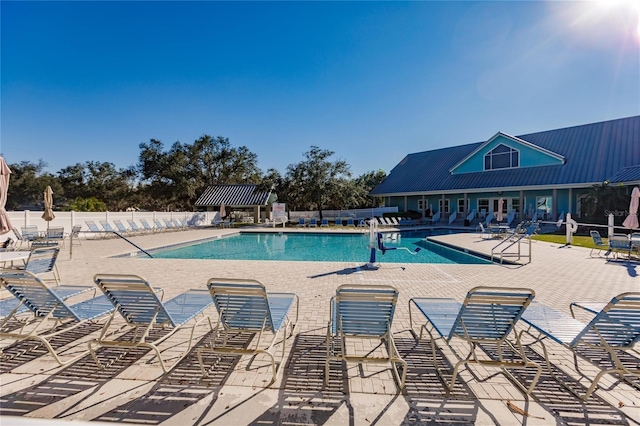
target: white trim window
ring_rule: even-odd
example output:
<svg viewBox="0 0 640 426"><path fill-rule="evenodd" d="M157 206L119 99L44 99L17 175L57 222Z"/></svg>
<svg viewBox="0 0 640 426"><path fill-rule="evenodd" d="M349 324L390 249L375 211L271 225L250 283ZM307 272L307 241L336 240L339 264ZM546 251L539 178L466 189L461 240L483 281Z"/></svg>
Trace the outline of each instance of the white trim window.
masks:
<svg viewBox="0 0 640 426"><path fill-rule="evenodd" d="M418 199L418 210L421 211L426 210L428 207L428 200L426 199Z"/></svg>
<svg viewBox="0 0 640 426"><path fill-rule="evenodd" d="M464 204L465 199L464 198L460 198L458 199L458 203L457 212L460 214L464 214L465 212L465 202ZM469 211L469 200L467 197L466 201L467 199L466 207L467 207L466 211Z"/></svg>
<svg viewBox="0 0 640 426"><path fill-rule="evenodd" d="M500 144L486 154L484 155L484 171L514 168L519 168L519 151L513 148L503 144Z"/></svg>
<svg viewBox="0 0 640 426"><path fill-rule="evenodd" d="M441 199L439 199L439 211L442 213L449 213L450 211L450 200L448 199L444 199L444 209L442 204L443 200Z"/></svg>

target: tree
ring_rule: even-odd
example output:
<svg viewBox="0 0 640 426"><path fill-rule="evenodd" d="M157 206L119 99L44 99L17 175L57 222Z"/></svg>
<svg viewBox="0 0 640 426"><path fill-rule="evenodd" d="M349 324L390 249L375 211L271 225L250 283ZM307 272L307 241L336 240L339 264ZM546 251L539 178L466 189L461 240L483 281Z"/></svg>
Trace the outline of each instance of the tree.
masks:
<svg viewBox="0 0 640 426"><path fill-rule="evenodd" d="M43 202L43 194L46 187L50 185L54 193L54 200L56 205L61 204L64 199L64 191L58 180L54 176L44 171L48 164L40 159L36 164L28 161L23 161L17 164L12 164L8 165L12 172L6 206L7 210L15 210L25 206L40 206Z"/></svg>
<svg viewBox="0 0 640 426"><path fill-rule="evenodd" d="M344 185L344 179L351 177L350 166L343 160L330 161L329 158L334 155L334 151L324 150L312 145L310 151L304 153L305 158L302 162L288 166L285 181L285 188L287 192L287 197L294 206L306 209L317 208L322 219L322 210L331 203L331 197L336 195Z"/></svg>
<svg viewBox="0 0 640 426"><path fill-rule="evenodd" d="M197 198L209 185L222 184L259 183L262 179L260 170L257 166L257 155L243 146L236 148L231 146L228 138L204 135L191 144L174 143L169 151L165 152L162 142L152 139L147 143L140 144L141 153L139 157L138 170L145 184L143 190L154 202L176 209L191 209Z"/></svg>

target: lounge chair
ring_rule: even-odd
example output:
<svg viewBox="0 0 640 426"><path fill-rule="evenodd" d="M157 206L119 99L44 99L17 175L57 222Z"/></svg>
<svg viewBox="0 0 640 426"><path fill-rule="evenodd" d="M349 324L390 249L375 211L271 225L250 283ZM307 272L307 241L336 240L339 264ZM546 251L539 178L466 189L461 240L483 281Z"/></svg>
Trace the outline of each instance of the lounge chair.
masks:
<svg viewBox="0 0 640 426"><path fill-rule="evenodd" d="M131 230L135 233L140 234L146 233L148 230L140 228L134 220L131 219L127 220L127 221Z"/></svg>
<svg viewBox="0 0 640 426"><path fill-rule="evenodd" d="M173 222L171 219L165 219L167 218L163 219L163 220L167 229L170 230L174 231L178 229L178 228Z"/></svg>
<svg viewBox="0 0 640 426"><path fill-rule="evenodd" d="M18 229L14 227L12 230L16 238L16 241L15 250L18 250L23 247L21 246L25 243L28 249L30 242L24 239Z"/></svg>
<svg viewBox="0 0 640 426"><path fill-rule="evenodd" d="M615 233L608 238L609 244L609 249L617 260L619 253L625 253L628 260L631 256L631 252L632 248L630 238L625 234L617 234Z"/></svg>
<svg viewBox="0 0 640 426"><path fill-rule="evenodd" d="M108 235L113 234L115 235L119 234L109 223L108 221L99 221L100 224L103 229L106 233L105 235L110 236Z"/></svg>
<svg viewBox="0 0 640 426"><path fill-rule="evenodd" d="M298 295L291 293L277 293L267 292L263 284L254 280L222 279L212 278L207 282L207 287L214 302L218 313L218 320L212 329L214 333L208 345L198 349L197 353L202 373L205 377L209 376L202 358L202 350L210 350L214 353L222 354L249 355L265 354L271 359L272 375L272 383L276 380L276 376L284 358L288 336L292 336L298 319L299 309ZM246 349L228 344L228 335L235 332L253 332L258 333L255 343L255 347ZM274 346L282 329L284 332L281 356L276 367L276 360L274 354ZM273 337L265 349L260 346L262 335L267 332L272 333ZM289 316L292 312L295 304L295 319L291 320ZM289 326L291 332L287 334Z"/></svg>
<svg viewBox="0 0 640 426"><path fill-rule="evenodd" d="M346 226L349 227L355 227L354 219L352 218L347 218L347 221Z"/></svg>
<svg viewBox="0 0 640 426"><path fill-rule="evenodd" d="M482 240L483 239L492 239L493 237L490 231L484 227L483 223L481 222L480 222L475 230L480 232Z"/></svg>
<svg viewBox="0 0 640 426"><path fill-rule="evenodd" d="M297 227L304 227L306 226L305 219L303 218L299 218L298 222Z"/></svg>
<svg viewBox="0 0 640 426"><path fill-rule="evenodd" d="M343 226L342 218L338 217L335 220L336 227L337 226Z"/></svg>
<svg viewBox="0 0 640 426"><path fill-rule="evenodd" d="M150 232L155 232L154 228L148 223L146 219L140 219L140 223L141 223L145 231Z"/></svg>
<svg viewBox="0 0 640 426"><path fill-rule="evenodd" d="M212 302L206 290L192 289L180 294L167 302L163 302L159 294L163 295L162 290L152 288L150 284L143 278L135 275L113 274L98 274L93 277L96 284L116 309L105 324L99 337L89 342L89 349L92 356L98 365L103 368L105 367L96 354L95 347L132 348L146 347L153 350L164 373L167 372L183 358L192 346L195 328L206 316L192 324L188 349L168 368L162 357L158 345L167 339L197 315L203 312ZM123 329L129 329L134 331L134 339L125 341L108 339L115 333L109 329L116 314L119 313L126 323L115 332L119 332ZM149 334L155 327L164 329L169 331L152 342L147 340Z"/></svg>
<svg viewBox="0 0 640 426"><path fill-rule="evenodd" d="M596 247L592 249L590 253L590 257L592 257L592 254L594 250L598 250L598 256L600 256L600 254L604 249L608 247L608 245L604 243L604 242L599 232L595 230L590 230L590 234L594 243ZM605 253L605 257L607 257L611 253L609 249Z"/></svg>
<svg viewBox="0 0 640 426"><path fill-rule="evenodd" d="M121 234L130 234L132 233L131 230L126 227L121 221L116 219L117 220L113 220L113 222L116 227L117 231Z"/></svg>
<svg viewBox="0 0 640 426"><path fill-rule="evenodd" d="M56 246L54 247L45 247L33 249L28 258L23 269L27 272L40 276L44 274L51 273L54 281L56 285L59 284L60 276L56 265L56 261L59 254L60 248Z"/></svg>
<svg viewBox="0 0 640 426"><path fill-rule="evenodd" d="M92 322L106 316L109 312L113 311L113 307L105 296L98 296L70 306L64 301L71 296L86 291L87 287L79 287L75 291L68 286L60 287L56 290L51 289L37 276L28 272L5 272L0 275L0 284L21 301L0 324L0 338L12 339L16 341L33 340L41 342L60 365L65 365L75 361L86 355L86 351L70 359L63 361L50 342L52 338L69 331L87 322ZM21 311L22 307L26 307L33 315L23 326L16 330L5 330L5 326ZM59 328L62 324L72 324L68 327ZM52 326L46 328L46 323L54 322Z"/></svg>
<svg viewBox="0 0 640 426"><path fill-rule="evenodd" d="M514 327L533 299L535 294L533 290L522 288L476 287L469 291L462 305L452 298L413 298L409 300L410 327L413 332L413 316L412 305L420 311L428 321L420 327L419 339L423 338L423 332L427 331L430 337L434 366L438 367L436 360L436 348L435 339L444 338L448 344L454 336L467 342L470 346L469 354L465 358L461 357L451 348L459 360L454 367L451 382L447 385L449 390L453 390L460 367L469 364L473 364L500 367L508 378L528 395L532 392L542 372L542 367L527 358L521 343L519 334L514 331ZM527 368L529 367L537 368L537 372L528 388L521 384L506 368ZM477 344L496 344L498 352L498 360L479 359L476 354ZM504 344L520 356L521 360L507 360L503 358L502 349ZM447 382L439 368L438 373L445 384ZM513 331L514 341L508 339Z"/></svg>
<svg viewBox="0 0 640 426"><path fill-rule="evenodd" d="M331 299L330 312L330 318L327 329L327 357L325 365L325 385L329 382L330 360L377 363L390 363L395 377L400 388L404 388L407 369L407 364L399 355L393 339L392 325L398 292L394 287L385 285L366 286L356 285L340 285L336 291L335 296ZM385 342L386 350L386 356L380 357L367 356L366 354L347 354L346 338L371 339L378 339ZM399 373L397 363L402 365L402 374Z"/></svg>
<svg viewBox="0 0 640 426"><path fill-rule="evenodd" d="M90 232L94 233L94 235L93 239L102 238L106 238L108 237L108 233L104 233L106 232L100 230L96 224L92 221L84 221L87 226Z"/></svg>
<svg viewBox="0 0 640 426"><path fill-rule="evenodd" d="M37 227L38 226L34 226L30 225L32 226L24 226L21 228L22 234L22 239L29 244L30 244L37 240L41 238L42 236Z"/></svg>
<svg viewBox="0 0 640 426"><path fill-rule="evenodd" d="M328 220L327 218L323 218L321 222L321 227L328 227L329 225Z"/></svg>
<svg viewBox="0 0 640 426"><path fill-rule="evenodd" d="M82 225L74 225L72 228L70 235L71 244L81 244L80 238L80 234L82 227Z"/></svg>
<svg viewBox="0 0 640 426"><path fill-rule="evenodd" d="M43 242L47 245L57 245L64 246L64 242L65 236L64 227L58 226L54 227L50 227L44 232L44 236L37 242Z"/></svg>
<svg viewBox="0 0 640 426"><path fill-rule="evenodd" d="M580 307L595 315L589 323L585 324L562 312L547 306L537 303L532 304L522 316L523 321L530 326L528 333L536 338L535 343L541 343L547 367L552 370L544 340L549 339L570 349L574 352L582 345L603 350L609 355L614 364L614 368L601 370L595 377L584 395L578 395L576 391L567 386L570 391L585 401L597 387L599 381L606 374L617 374L625 381L625 374L640 377L640 370L637 365L626 367L616 352L631 350L640 339L640 292L626 292L613 298L598 311L596 309L603 304L579 302L572 303L571 310L573 315L573 307Z"/></svg>
<svg viewBox="0 0 640 426"><path fill-rule="evenodd" d="M308 226L311 227L317 227L317 219L315 218L310 218Z"/></svg>
<svg viewBox="0 0 640 426"><path fill-rule="evenodd" d="M159 219L153 219L154 225L155 225L155 229L161 231L167 231L168 229L169 228L165 227Z"/></svg>

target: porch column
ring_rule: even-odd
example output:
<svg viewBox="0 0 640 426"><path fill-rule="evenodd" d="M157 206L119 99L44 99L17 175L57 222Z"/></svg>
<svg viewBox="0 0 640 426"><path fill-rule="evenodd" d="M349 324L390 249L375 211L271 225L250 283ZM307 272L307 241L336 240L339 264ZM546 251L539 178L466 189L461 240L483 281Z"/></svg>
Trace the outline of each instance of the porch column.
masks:
<svg viewBox="0 0 640 426"><path fill-rule="evenodd" d="M404 210L405 212L408 211L408 200L406 194L404 197Z"/></svg>
<svg viewBox="0 0 640 426"><path fill-rule="evenodd" d="M465 221L469 213L468 208L468 195L465 191L464 196L463 207L464 217Z"/></svg>
<svg viewBox="0 0 640 426"><path fill-rule="evenodd" d="M441 200L441 206L439 207L439 211L442 219L443 216L445 203L445 194L442 194Z"/></svg>
<svg viewBox="0 0 640 426"><path fill-rule="evenodd" d="M424 223L426 209L425 202L425 197L423 193L422 198L422 208L423 206L421 213L421 217Z"/></svg>
<svg viewBox="0 0 640 426"><path fill-rule="evenodd" d="M552 210L552 220L557 222L558 218L558 205L557 207L558 201L558 194L557 189L554 188L552 192L552 203L553 207Z"/></svg>

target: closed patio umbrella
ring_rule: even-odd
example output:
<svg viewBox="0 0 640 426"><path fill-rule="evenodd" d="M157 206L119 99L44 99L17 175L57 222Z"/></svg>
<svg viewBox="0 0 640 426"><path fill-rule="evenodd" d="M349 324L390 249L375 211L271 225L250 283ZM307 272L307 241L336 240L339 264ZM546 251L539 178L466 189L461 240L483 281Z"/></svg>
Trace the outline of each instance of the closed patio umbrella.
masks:
<svg viewBox="0 0 640 426"><path fill-rule="evenodd" d="M5 209L8 193L9 181L11 172L6 163L3 157L0 157L0 235L8 232L12 229L12 225Z"/></svg>
<svg viewBox="0 0 640 426"><path fill-rule="evenodd" d="M503 207L504 201L502 197L501 197L498 202L498 206L497 219L498 222L502 222L503 220Z"/></svg>
<svg viewBox="0 0 640 426"><path fill-rule="evenodd" d="M220 206L220 212L219 210L220 215L220 219L224 219L225 215L226 217L225 203L222 203Z"/></svg>
<svg viewBox="0 0 640 426"><path fill-rule="evenodd" d="M630 229L635 229L640 227L638 219L638 212L640 201L640 190L637 186L632 190L630 205L629 210L629 214L623 223L623 226Z"/></svg>
<svg viewBox="0 0 640 426"><path fill-rule="evenodd" d="M42 216L43 219L48 222L47 227L49 224L49 222L55 218L52 208L53 208L53 192L50 186L47 186L44 192L44 212Z"/></svg>

